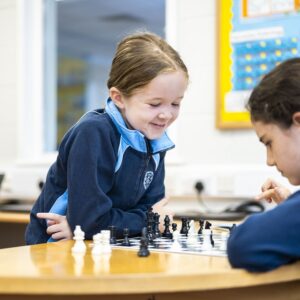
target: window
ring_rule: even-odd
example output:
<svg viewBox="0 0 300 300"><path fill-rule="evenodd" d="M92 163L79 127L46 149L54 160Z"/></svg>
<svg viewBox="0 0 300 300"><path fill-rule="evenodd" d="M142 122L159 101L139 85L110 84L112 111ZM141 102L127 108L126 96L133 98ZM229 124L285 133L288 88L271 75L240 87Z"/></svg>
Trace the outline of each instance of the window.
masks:
<svg viewBox="0 0 300 300"><path fill-rule="evenodd" d="M53 47L45 48L47 54L45 61L52 61L52 66L46 65L46 73L48 67L49 74L53 76L52 67L57 61L57 72L53 75L57 78L56 97L52 97L52 92L48 91L45 98L47 112L44 119L47 124L53 124L45 127L45 151L52 151L56 149L66 131L87 111L104 106L108 94L106 84L112 58L118 41L127 34L137 30L148 30L164 36L165 20L165 7L164 0L109 0L78 0L76 1L57 1L55 6L47 5L51 9L46 10L46 19L52 18L57 33L56 42L51 42L53 38L52 30L47 29L52 24L46 23L47 38L52 46L56 46L57 52L53 55ZM46 116L52 116L52 123ZM56 105L48 104L55 101Z"/></svg>

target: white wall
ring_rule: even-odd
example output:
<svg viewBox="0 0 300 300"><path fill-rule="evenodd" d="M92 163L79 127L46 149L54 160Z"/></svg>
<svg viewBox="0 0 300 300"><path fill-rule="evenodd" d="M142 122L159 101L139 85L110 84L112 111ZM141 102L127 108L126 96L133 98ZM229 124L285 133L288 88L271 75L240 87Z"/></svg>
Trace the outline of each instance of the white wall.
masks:
<svg viewBox="0 0 300 300"><path fill-rule="evenodd" d="M177 20L176 29L177 33L174 44L187 65L190 75L190 84L183 103L181 113L176 126L176 137L178 164L171 164L167 168L166 186L170 194L189 194L194 192L193 185L198 178L206 183L206 193L214 194L253 195L257 193L263 180L268 176L277 176L281 181L281 176L273 169L265 166L265 149L259 142L253 130L232 130L222 131L215 128L217 86L216 81L216 76L219 71L216 60L218 48L217 42L217 1L181 0L170 0L177 7L173 9Z"/></svg>
<svg viewBox="0 0 300 300"><path fill-rule="evenodd" d="M182 0L170 0L167 5L172 5L171 10L169 24L172 24L171 39L177 49L181 54L188 67L190 75L190 85L183 104L181 115L174 129L177 147L167 165L166 187L169 194L192 194L195 181L199 179L204 181L207 193L212 194L243 195L254 195L259 191L259 187L266 176L273 175L279 176L275 171L265 166L265 151L252 130L233 130L221 131L215 128L216 75L218 71L216 63L217 48L216 39L217 10L216 1ZM31 194L37 195L36 181L45 175L48 166L34 170L16 165L18 149L18 112L20 108L18 92L19 88L18 83L19 69L17 52L20 51L18 25L18 0L0 0L0 97L1 101L0 122L0 170L9 166L10 177L5 186L7 190L18 190L17 194Z"/></svg>

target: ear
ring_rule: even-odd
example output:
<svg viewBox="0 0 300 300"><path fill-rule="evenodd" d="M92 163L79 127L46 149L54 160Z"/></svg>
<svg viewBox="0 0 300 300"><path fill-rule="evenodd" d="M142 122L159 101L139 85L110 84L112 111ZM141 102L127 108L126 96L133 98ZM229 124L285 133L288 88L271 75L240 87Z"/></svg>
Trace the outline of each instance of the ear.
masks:
<svg viewBox="0 0 300 300"><path fill-rule="evenodd" d="M299 126L300 128L300 112L295 112L292 117L293 123L295 126Z"/></svg>
<svg viewBox="0 0 300 300"><path fill-rule="evenodd" d="M122 94L117 88L113 87L112 86L109 90L109 95L112 100L117 107L121 109L125 108L124 107L124 98Z"/></svg>

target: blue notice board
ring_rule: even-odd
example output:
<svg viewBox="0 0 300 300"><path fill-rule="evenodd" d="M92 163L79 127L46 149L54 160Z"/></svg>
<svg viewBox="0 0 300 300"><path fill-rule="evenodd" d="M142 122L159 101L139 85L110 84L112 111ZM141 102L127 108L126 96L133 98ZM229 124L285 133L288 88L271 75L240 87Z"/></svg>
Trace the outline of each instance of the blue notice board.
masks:
<svg viewBox="0 0 300 300"><path fill-rule="evenodd" d="M283 61L295 57L300 56L300 0L219 0L219 5L218 9L219 15L218 36L219 34L219 51L218 56L219 66L217 110L217 127L222 129L239 128L250 128L251 125L249 113L245 110L245 105L248 99L252 89L256 86L263 76Z"/></svg>

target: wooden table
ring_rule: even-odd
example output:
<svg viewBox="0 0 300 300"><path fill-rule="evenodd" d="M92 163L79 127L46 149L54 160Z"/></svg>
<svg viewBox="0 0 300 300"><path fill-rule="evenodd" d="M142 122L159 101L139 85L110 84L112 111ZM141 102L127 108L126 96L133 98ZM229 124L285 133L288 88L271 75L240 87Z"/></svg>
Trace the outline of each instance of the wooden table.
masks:
<svg viewBox="0 0 300 300"><path fill-rule="evenodd" d="M112 254L94 258L91 254L91 242L87 242L88 249L84 256L73 256L71 250L74 241L68 241L39 245L18 247L0 250L0 299L41 299L74 299L129 299L133 300L142 299L148 300L193 299L265 299L300 299L300 263L282 267L272 272L260 274L254 274L241 270L231 268L226 257L214 257L195 255L163 253L152 252L148 258L139 258L134 250L113 249Z"/></svg>

